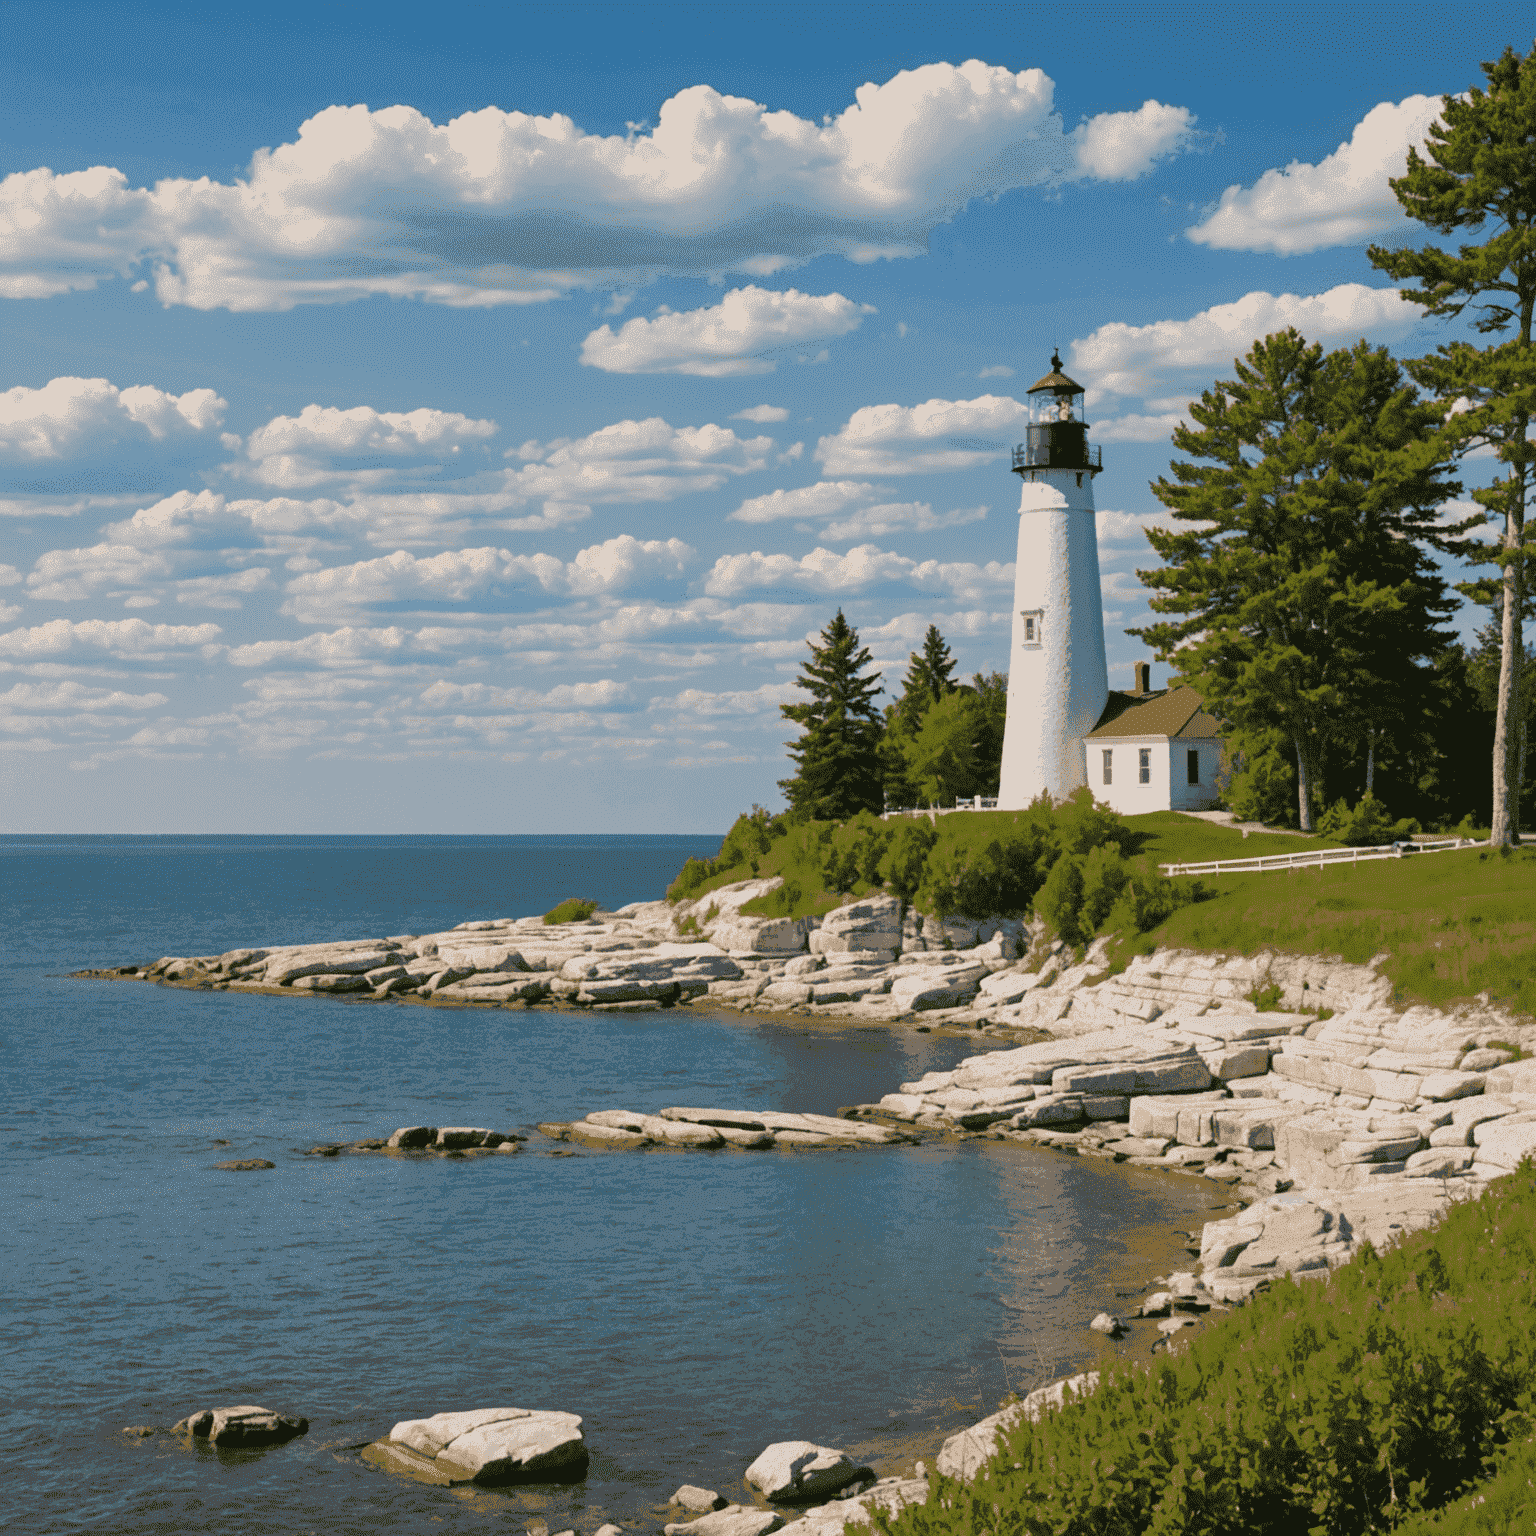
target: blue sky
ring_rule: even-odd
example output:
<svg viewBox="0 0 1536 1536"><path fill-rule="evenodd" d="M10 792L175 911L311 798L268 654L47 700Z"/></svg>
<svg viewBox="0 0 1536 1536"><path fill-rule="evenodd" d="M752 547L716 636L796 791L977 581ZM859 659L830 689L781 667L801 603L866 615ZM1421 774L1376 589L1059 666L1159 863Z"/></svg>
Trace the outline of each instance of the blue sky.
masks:
<svg viewBox="0 0 1536 1536"><path fill-rule="evenodd" d="M1363 254L1370 241L1419 240L1386 187L1446 93L1480 81L1478 62L1530 44L1527 6L749 6L108 8L3 4L0 26L0 828L86 831L718 831L751 802L780 803L786 701L807 640L842 605L894 690L928 622L940 625L966 674L1006 663L1018 492L1004 455L1054 344L1090 393L1111 680L1130 676L1152 494L1180 410L1258 336L1289 324L1332 347L1365 337L1413 356L1449 334L1396 296Z"/></svg>

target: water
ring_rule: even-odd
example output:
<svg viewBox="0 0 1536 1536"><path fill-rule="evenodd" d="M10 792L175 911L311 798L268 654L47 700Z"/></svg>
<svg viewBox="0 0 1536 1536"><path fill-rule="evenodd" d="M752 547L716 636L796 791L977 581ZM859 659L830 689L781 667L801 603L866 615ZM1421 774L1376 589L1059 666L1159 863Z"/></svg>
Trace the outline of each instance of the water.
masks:
<svg viewBox="0 0 1536 1536"><path fill-rule="evenodd" d="M746 1499L740 1471L771 1441L800 1437L849 1448L883 1472L900 1470L1003 1398L1089 1358L1085 1319L1172 1256L1169 1231L1201 1220L1213 1196L1193 1182L991 1143L827 1153L547 1153L536 1135L520 1155L458 1161L299 1157L300 1148L422 1121L516 1127L602 1108L709 1102L830 1111L971 1053L973 1043L901 1030L774 1026L696 1010L636 1016L424 1008L218 994L66 979L65 969L299 939L428 931L470 918L534 913L573 893L615 904L655 895L688 854L714 851L700 838L11 838L0 839L3 1005L0 1200L5 1222L0 1417L11 1466L0 1492L0 1524L29 1532L517 1530L532 1520L589 1534L607 1520L653 1533L669 1492L685 1479ZM583 1414L593 1462L583 1485L494 1493L426 1488L368 1468L354 1450L401 1418L494 1404L559 1408ZM229 1455L121 1432L236 1400L307 1414L310 1434L275 1451ZM278 1164L270 1172L220 1173L214 1162L258 1155Z"/></svg>

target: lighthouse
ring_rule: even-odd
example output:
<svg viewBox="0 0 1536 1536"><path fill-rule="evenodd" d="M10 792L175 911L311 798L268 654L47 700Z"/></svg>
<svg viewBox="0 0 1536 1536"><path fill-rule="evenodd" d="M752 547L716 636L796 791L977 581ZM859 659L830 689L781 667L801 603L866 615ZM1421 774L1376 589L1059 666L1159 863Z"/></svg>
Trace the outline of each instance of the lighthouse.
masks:
<svg viewBox="0 0 1536 1536"><path fill-rule="evenodd" d="M1087 442L1082 387L1063 374L1059 355L1052 355L1050 372L1028 391L1029 418L1025 442L1013 449L1012 468L1022 479L1007 706L998 803L999 809L1022 809L1044 792L1057 801L1088 782L1085 737L1094 730L1109 700L1093 483L1102 466L1099 450Z"/></svg>

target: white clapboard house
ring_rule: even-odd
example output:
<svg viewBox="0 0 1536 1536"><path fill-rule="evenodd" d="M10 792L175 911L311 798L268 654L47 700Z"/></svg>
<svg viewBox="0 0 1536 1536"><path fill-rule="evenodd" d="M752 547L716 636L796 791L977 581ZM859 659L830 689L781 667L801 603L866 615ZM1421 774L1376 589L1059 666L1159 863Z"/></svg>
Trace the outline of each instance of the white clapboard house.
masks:
<svg viewBox="0 0 1536 1536"><path fill-rule="evenodd" d="M1128 691L1111 690L1096 727L1084 739L1089 785L1095 797L1124 815L1163 810L1204 810L1216 803L1221 756L1218 720L1203 709L1200 695L1190 687L1150 690L1150 664L1141 661L1134 666L1134 687Z"/></svg>

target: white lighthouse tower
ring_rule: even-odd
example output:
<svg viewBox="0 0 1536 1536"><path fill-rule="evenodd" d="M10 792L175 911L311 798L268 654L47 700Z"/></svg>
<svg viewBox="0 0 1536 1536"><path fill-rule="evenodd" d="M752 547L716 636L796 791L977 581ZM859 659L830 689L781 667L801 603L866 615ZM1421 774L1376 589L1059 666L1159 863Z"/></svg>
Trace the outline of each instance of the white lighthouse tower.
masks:
<svg viewBox="0 0 1536 1536"><path fill-rule="evenodd" d="M1025 441L1013 450L1013 469L1022 479L1007 710L998 803L1000 809L1022 809L1043 792L1058 800L1087 783L1085 737L1096 727L1108 697L1093 481L1102 466L1099 451L1087 443L1082 387L1063 374L1059 355L1052 355L1052 370L1028 391L1029 417Z"/></svg>

